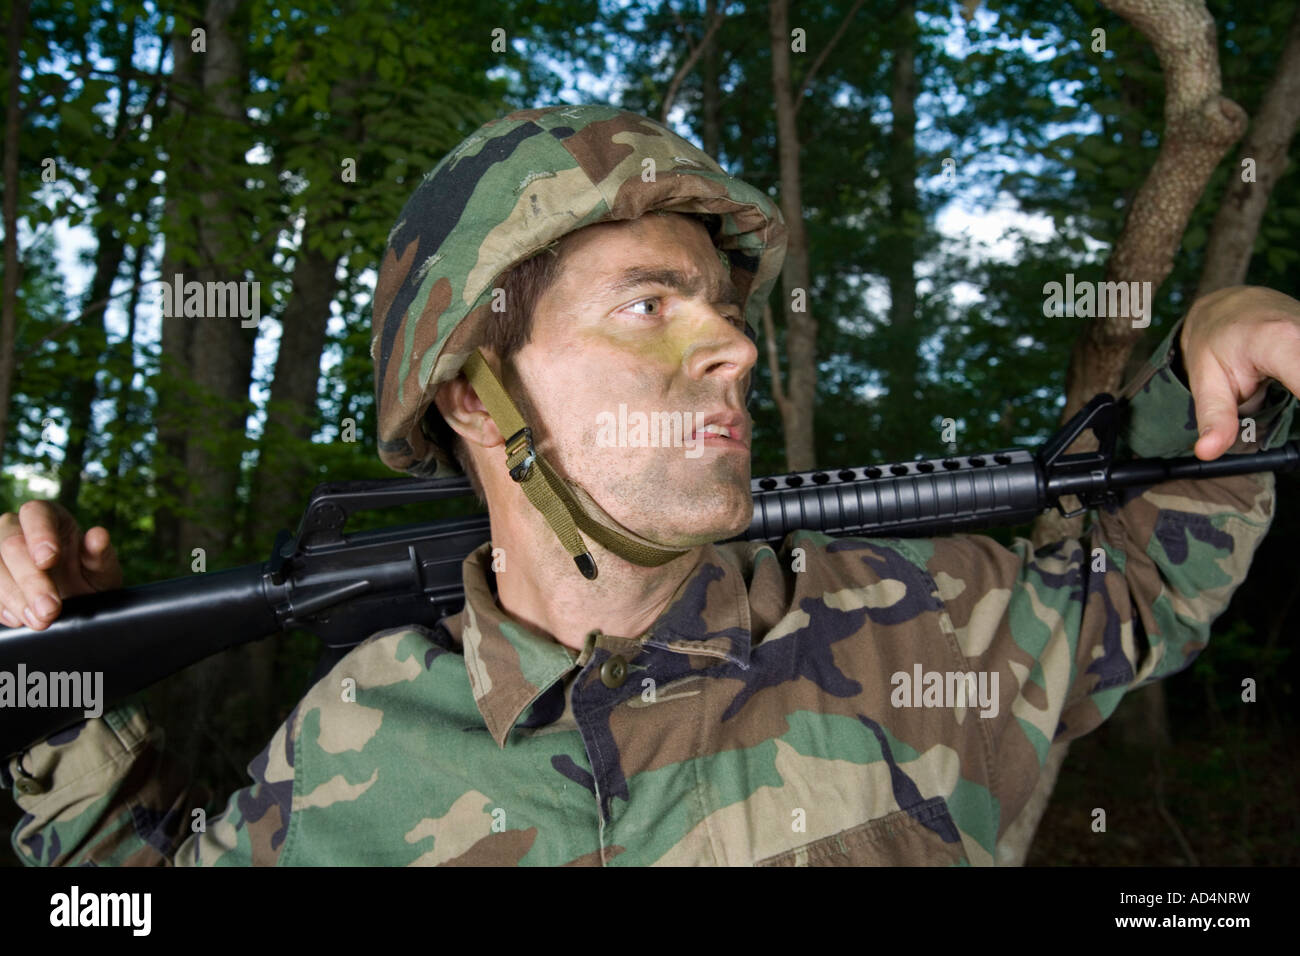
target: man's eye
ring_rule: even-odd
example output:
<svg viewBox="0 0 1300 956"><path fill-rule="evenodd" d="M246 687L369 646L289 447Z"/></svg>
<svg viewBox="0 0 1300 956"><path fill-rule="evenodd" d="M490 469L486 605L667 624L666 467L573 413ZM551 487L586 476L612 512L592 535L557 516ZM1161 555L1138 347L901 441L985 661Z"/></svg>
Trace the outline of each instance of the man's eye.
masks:
<svg viewBox="0 0 1300 956"><path fill-rule="evenodd" d="M640 315L655 315L660 314L662 310L659 306L659 300L656 296L637 301L628 306L628 310ZM640 312L635 311L641 306L653 307L646 310L648 311Z"/></svg>
<svg viewBox="0 0 1300 956"><path fill-rule="evenodd" d="M729 323L734 327L743 332L746 327L745 320L743 314L739 309L732 306L724 305L717 305L715 308L719 314Z"/></svg>

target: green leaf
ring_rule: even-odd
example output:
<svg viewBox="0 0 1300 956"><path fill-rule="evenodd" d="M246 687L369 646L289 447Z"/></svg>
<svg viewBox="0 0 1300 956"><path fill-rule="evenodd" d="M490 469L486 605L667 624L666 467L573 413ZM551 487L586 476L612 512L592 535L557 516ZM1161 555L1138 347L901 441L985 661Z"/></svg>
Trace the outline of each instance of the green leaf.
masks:
<svg viewBox="0 0 1300 956"><path fill-rule="evenodd" d="M94 116L85 105L85 100L80 99L64 102L59 108L58 115L66 131L74 136L88 139L93 137Z"/></svg>
<svg viewBox="0 0 1300 956"><path fill-rule="evenodd" d="M1102 98L1089 101L1089 104L1095 112L1104 115L1119 115L1129 112L1129 108L1122 101L1111 98Z"/></svg>

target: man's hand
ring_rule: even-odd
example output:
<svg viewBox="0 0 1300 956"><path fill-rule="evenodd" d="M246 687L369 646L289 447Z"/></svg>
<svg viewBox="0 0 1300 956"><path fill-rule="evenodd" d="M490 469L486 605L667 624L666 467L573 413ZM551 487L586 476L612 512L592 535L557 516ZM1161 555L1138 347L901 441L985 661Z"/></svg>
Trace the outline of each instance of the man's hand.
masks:
<svg viewBox="0 0 1300 956"><path fill-rule="evenodd" d="M1238 438L1238 413L1251 414L1261 406L1269 378L1278 381L1293 394L1300 394L1300 301L1268 288L1239 286L1216 291L1196 301L1189 312L1180 337L1184 365L1193 397L1200 436L1194 451L1201 460L1212 460L1223 454Z"/></svg>
<svg viewBox="0 0 1300 956"><path fill-rule="evenodd" d="M24 503L16 513L4 513L0 518L0 620L9 627L28 626L39 631L48 627L60 614L63 598L117 588L122 585L122 572L106 529L96 526L82 536L74 517L56 502L31 500Z"/></svg>

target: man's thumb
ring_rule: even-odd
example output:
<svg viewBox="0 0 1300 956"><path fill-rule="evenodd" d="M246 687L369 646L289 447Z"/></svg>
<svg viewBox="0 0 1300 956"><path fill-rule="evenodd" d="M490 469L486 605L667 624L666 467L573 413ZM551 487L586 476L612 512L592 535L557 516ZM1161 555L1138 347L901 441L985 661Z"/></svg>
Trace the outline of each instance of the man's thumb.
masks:
<svg viewBox="0 0 1300 956"><path fill-rule="evenodd" d="M97 591L110 590L122 587L122 571L107 530L100 526L89 530L84 537L81 550L81 562L83 578Z"/></svg>
<svg viewBox="0 0 1300 956"><path fill-rule="evenodd" d="M1195 401L1195 414L1200 435L1194 450L1197 457L1206 461L1216 459L1235 443L1238 424L1237 411L1238 403L1226 376L1217 367L1207 371L1202 367L1201 375L1196 375L1189 370L1189 381Z"/></svg>

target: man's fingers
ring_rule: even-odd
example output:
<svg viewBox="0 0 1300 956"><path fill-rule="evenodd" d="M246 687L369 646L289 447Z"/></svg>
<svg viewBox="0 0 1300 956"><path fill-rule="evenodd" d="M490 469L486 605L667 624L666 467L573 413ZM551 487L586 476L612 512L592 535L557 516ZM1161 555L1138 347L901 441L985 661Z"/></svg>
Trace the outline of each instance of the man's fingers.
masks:
<svg viewBox="0 0 1300 956"><path fill-rule="evenodd" d="M22 504L18 510L18 515L23 535L26 539L28 550L36 567L43 569L52 568L57 562L61 549L60 536L62 515L56 510L57 506L45 501L31 500Z"/></svg>
<svg viewBox="0 0 1300 956"><path fill-rule="evenodd" d="M1200 436L1194 450L1197 457L1206 461L1216 459L1235 443L1238 425L1237 411L1238 401L1227 375L1217 361L1211 357L1187 369L1191 393L1194 398L1196 419Z"/></svg>
<svg viewBox="0 0 1300 956"><path fill-rule="evenodd" d="M23 613L27 605L26 599L12 577L2 563L0 563L0 620L5 626L13 628L24 626Z"/></svg>
<svg viewBox="0 0 1300 956"><path fill-rule="evenodd" d="M104 527L94 527L85 533L81 551L81 559L83 578L97 591L114 589L120 587L122 583L121 567L111 542L109 532Z"/></svg>
<svg viewBox="0 0 1300 956"><path fill-rule="evenodd" d="M0 541L0 556L8 573L21 593L22 606L13 609L15 614L22 614L22 621L27 626L39 629L52 621L58 614L61 608L61 601L50 577L37 568L30 553L30 546L23 534L13 534Z"/></svg>

